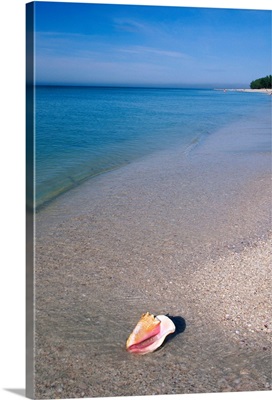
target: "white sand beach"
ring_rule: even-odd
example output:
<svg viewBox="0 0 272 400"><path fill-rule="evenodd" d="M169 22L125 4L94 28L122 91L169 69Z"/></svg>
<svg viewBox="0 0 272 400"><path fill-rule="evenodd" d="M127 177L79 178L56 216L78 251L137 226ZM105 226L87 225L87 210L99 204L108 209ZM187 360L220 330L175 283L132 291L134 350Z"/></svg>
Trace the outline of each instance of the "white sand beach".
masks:
<svg viewBox="0 0 272 400"><path fill-rule="evenodd" d="M254 93L258 93L270 95L272 94L272 89L264 89L266 88L260 89L253 89L245 88L241 88L239 89L214 89L217 90L222 90L226 92L230 91L239 92Z"/></svg>

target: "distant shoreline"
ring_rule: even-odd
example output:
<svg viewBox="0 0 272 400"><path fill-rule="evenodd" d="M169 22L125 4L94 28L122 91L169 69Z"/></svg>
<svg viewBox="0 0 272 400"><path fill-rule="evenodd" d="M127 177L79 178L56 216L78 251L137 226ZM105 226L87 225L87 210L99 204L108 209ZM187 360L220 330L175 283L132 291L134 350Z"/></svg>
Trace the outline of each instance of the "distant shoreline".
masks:
<svg viewBox="0 0 272 400"><path fill-rule="evenodd" d="M214 89L217 90L226 92L230 91L239 92L256 93L262 93L270 95L272 95L272 89Z"/></svg>

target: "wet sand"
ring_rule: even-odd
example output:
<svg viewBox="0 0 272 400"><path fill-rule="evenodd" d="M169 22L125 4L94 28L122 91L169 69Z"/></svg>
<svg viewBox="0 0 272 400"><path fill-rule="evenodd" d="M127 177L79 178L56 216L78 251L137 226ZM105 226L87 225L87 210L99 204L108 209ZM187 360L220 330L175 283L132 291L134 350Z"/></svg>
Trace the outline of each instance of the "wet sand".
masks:
<svg viewBox="0 0 272 400"><path fill-rule="evenodd" d="M226 127L190 147L184 154L177 149L158 153L91 180L60 197L38 213L36 220L36 354L36 398L56 398L122 396L261 390L271 389L271 302L271 250L270 219L271 195L269 143L271 128L270 115L266 113ZM128 354L125 350L126 339L140 317L146 311L156 314L167 314L173 318L177 328L176 333L167 339L162 348L152 354L141 356Z"/></svg>

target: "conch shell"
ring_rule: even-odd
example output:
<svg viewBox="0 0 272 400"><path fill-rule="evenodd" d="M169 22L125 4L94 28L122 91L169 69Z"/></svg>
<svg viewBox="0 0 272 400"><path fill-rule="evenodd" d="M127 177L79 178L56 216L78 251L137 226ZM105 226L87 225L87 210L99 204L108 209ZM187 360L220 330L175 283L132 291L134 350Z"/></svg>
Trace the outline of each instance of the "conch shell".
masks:
<svg viewBox="0 0 272 400"><path fill-rule="evenodd" d="M148 312L143 314L141 318L137 324L127 340L126 345L126 351L133 353L144 354L152 352L161 346L167 335L174 332L176 328L174 324L171 319L164 315L154 316Z"/></svg>

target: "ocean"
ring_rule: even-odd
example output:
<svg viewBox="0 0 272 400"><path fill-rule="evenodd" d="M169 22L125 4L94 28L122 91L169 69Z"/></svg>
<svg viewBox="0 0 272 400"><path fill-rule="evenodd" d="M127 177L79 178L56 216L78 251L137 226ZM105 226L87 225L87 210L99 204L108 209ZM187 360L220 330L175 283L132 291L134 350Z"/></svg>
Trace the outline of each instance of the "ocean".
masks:
<svg viewBox="0 0 272 400"><path fill-rule="evenodd" d="M36 86L35 91L34 111L35 175L35 203L37 208L46 204L53 199L84 181L97 175L120 167L152 153L178 147L182 153L188 151L208 135L237 120L249 117L269 103L269 95L202 89L115 88L97 87L70 87Z"/></svg>

